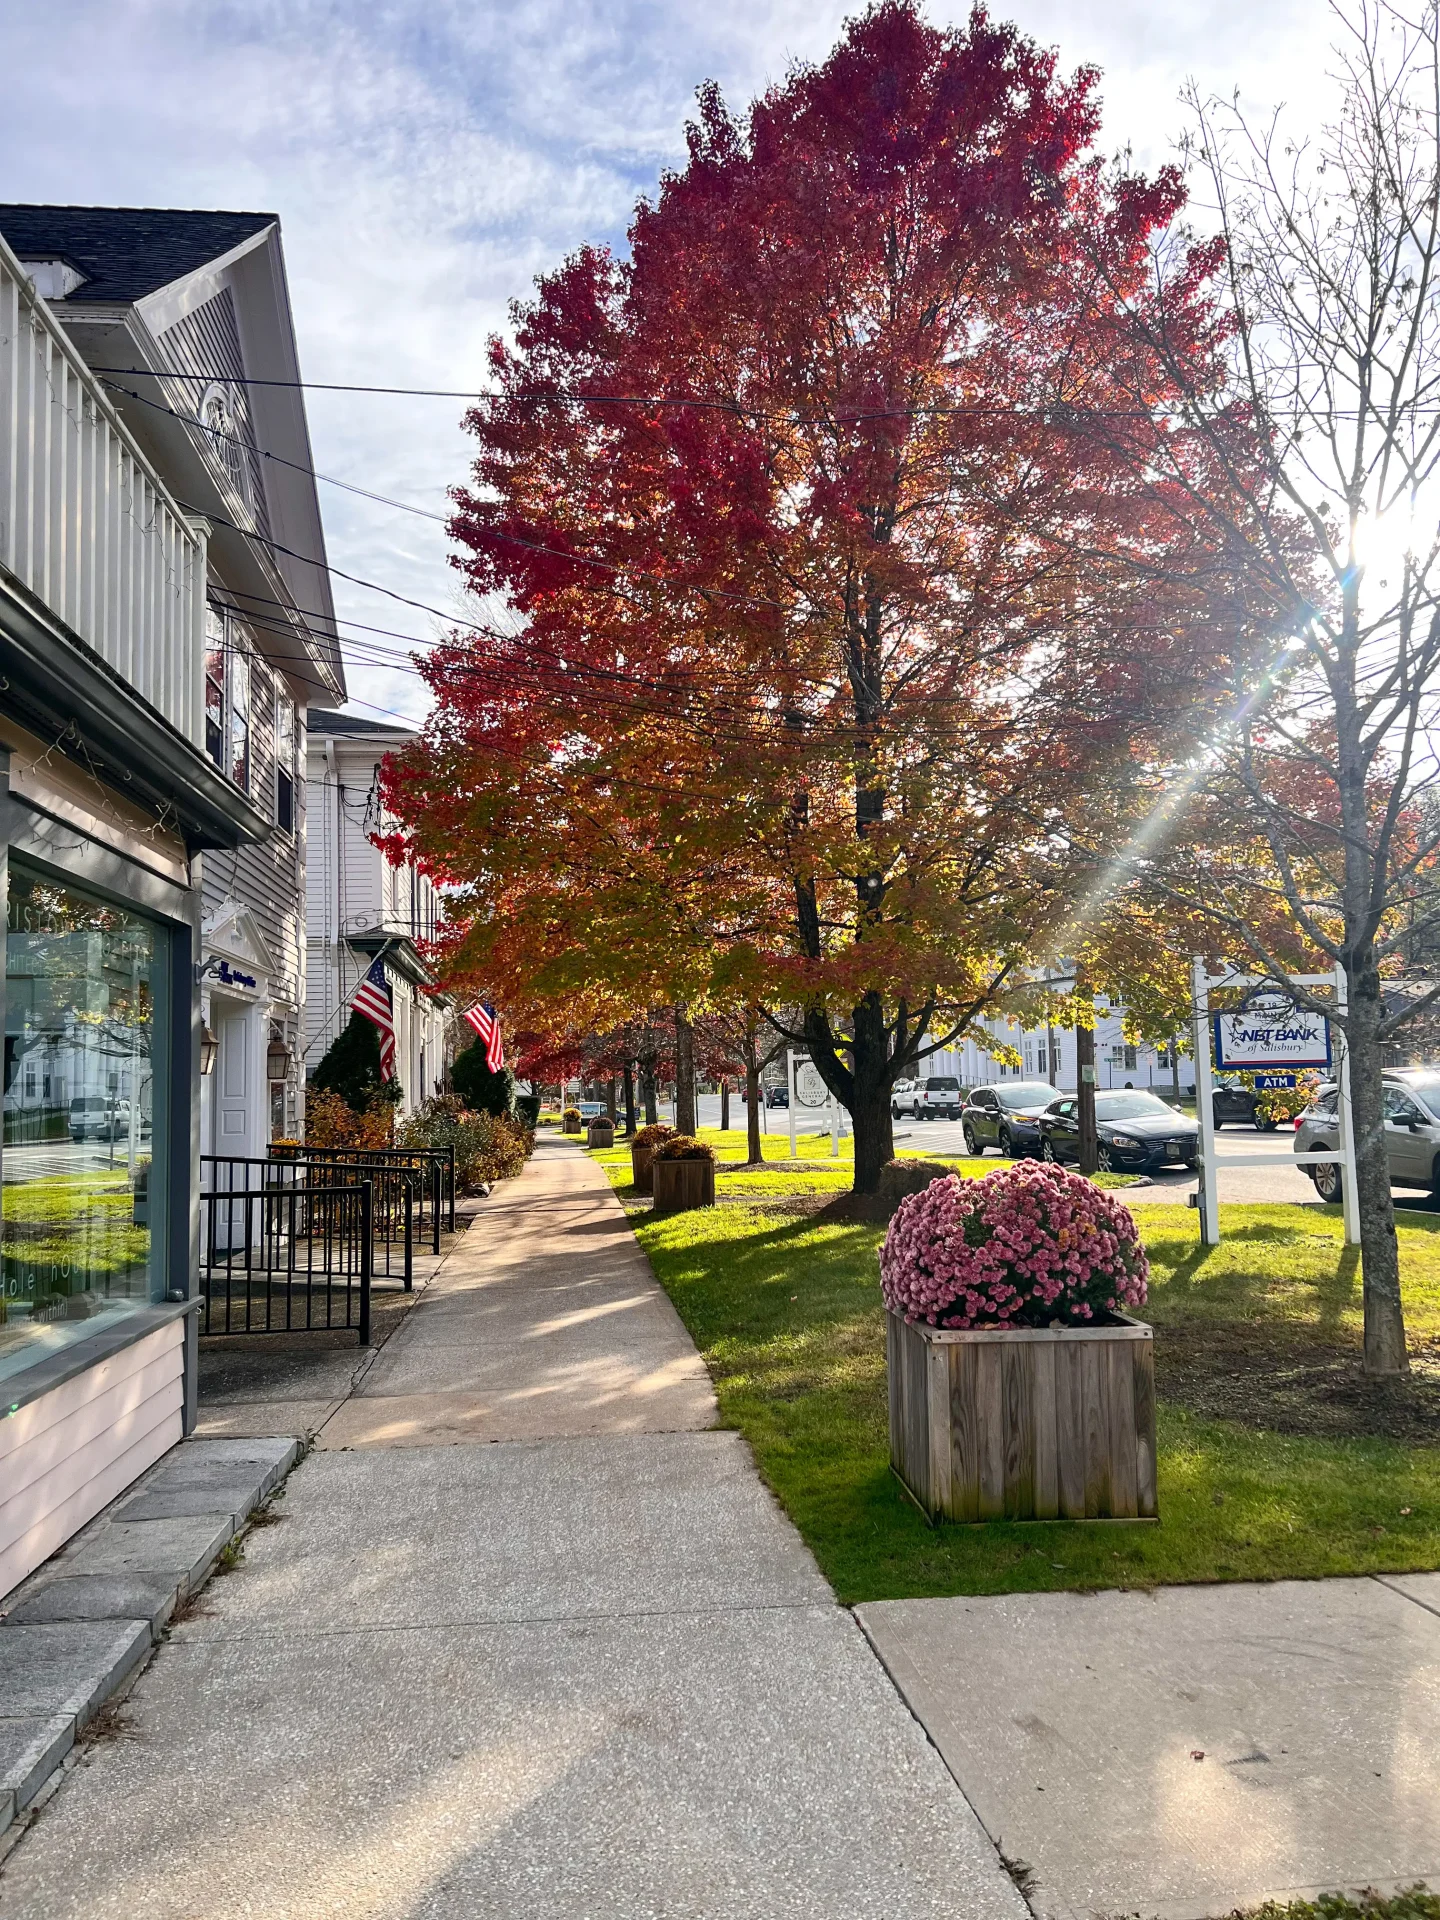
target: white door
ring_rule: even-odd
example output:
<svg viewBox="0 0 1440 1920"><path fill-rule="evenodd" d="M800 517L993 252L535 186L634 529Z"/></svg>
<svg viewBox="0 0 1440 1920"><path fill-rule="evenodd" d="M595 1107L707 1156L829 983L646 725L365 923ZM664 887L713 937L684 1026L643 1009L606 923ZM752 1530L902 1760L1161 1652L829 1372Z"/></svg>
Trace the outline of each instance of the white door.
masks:
<svg viewBox="0 0 1440 1920"><path fill-rule="evenodd" d="M218 1155L245 1157L253 1154L258 1086L252 1055L253 1009L212 1001L218 1049L214 1075L214 1152Z"/></svg>

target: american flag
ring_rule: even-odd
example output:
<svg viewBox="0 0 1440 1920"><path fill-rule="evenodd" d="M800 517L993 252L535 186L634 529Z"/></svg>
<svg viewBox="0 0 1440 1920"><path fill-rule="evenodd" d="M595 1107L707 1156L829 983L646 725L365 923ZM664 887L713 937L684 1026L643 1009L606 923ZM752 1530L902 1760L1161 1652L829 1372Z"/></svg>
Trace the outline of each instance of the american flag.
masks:
<svg viewBox="0 0 1440 1920"><path fill-rule="evenodd" d="M466 1010L462 1017L473 1028L479 1039L485 1043L487 1065L492 1072L498 1072L504 1067L504 1051L499 1018L494 1009L481 1002Z"/></svg>
<svg viewBox="0 0 1440 1920"><path fill-rule="evenodd" d="M388 983L382 958L376 957L352 997L351 1009L370 1021L379 1029L382 1076L387 1080L394 1077L396 1054L392 993Z"/></svg>

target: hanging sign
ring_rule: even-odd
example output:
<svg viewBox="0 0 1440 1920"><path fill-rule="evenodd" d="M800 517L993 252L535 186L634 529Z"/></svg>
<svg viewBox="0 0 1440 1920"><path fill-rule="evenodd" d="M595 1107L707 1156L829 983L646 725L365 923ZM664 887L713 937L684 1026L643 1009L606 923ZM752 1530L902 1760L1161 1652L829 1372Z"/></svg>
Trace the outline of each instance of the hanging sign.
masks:
<svg viewBox="0 0 1440 1920"><path fill-rule="evenodd" d="M1254 1087L1255 1091L1293 1089L1297 1082L1297 1073L1292 1072L1259 1072L1254 1075Z"/></svg>
<svg viewBox="0 0 1440 1920"><path fill-rule="evenodd" d="M1238 1010L1214 1015L1214 1060L1218 1071L1272 1069L1293 1071L1310 1068L1329 1069L1332 1060L1329 1024L1325 1016L1296 1007L1287 994L1272 988L1253 992Z"/></svg>
<svg viewBox="0 0 1440 1920"><path fill-rule="evenodd" d="M822 1108L829 1100L829 1093L813 1061L806 1059L795 1061L794 1076L796 1099L799 1104L807 1108Z"/></svg>

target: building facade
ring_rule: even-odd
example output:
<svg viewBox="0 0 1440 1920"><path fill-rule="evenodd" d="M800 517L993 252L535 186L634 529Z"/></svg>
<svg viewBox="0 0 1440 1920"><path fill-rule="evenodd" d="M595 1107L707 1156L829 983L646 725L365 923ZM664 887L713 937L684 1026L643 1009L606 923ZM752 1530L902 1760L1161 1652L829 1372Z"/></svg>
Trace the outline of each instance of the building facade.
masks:
<svg viewBox="0 0 1440 1920"><path fill-rule="evenodd" d="M48 256L34 268L0 237L0 849L7 906L4 1026L3 1236L0 1240L0 1595L4 1595L182 1436L194 1419L201 1006L198 981L203 911L196 866L208 857L232 858L267 835L265 817L207 753L203 688L210 525L153 461L60 317L78 268Z"/></svg>
<svg viewBox="0 0 1440 1920"><path fill-rule="evenodd" d="M202 679L203 750L217 771L267 825L265 835L201 855L196 868L202 902L200 973L208 1071L203 1077L200 1122L203 1153L261 1157L272 1139L303 1127L302 1014L305 992L305 712L315 699L342 700L345 692L278 220L270 214L0 206L0 227L158 473L207 530L207 596Z"/></svg>
<svg viewBox="0 0 1440 1920"><path fill-rule="evenodd" d="M311 1074L348 1020L350 997L366 972L379 957L390 985L396 1030L396 1065L402 1096L398 1111L402 1117L443 1087L451 1042L451 1004L436 993L426 953L437 932L439 902L432 882L411 863L391 864L373 840L396 823L386 818L380 797L379 771L385 755L403 748L414 736L409 729L328 710L312 709L307 722L307 805L309 852L307 869L308 955L304 1048L305 1068Z"/></svg>
<svg viewBox="0 0 1440 1920"><path fill-rule="evenodd" d="M971 1038L958 1047L938 1050L924 1059L917 1071L922 1074L953 1074L967 1087L1006 1079L1049 1080L1056 1088L1071 1091L1077 1086L1076 1036L1072 1028L1049 1026L1031 1030L998 1017L976 1023L992 1043ZM1096 1002L1095 1047L1096 1083L1100 1088L1152 1088L1158 1093L1193 1093L1193 1065L1188 1055L1181 1052L1174 1062L1169 1049L1129 1042L1124 1034L1124 1007L1098 995ZM993 1049L1012 1049L1019 1057L1019 1066L1003 1062Z"/></svg>

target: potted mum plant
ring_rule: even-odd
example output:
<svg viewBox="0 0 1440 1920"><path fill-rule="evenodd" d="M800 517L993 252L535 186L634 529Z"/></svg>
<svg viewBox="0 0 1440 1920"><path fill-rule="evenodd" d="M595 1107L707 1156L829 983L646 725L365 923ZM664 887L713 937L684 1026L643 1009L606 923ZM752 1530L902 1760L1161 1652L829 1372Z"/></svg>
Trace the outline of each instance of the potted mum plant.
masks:
<svg viewBox="0 0 1440 1920"><path fill-rule="evenodd" d="M676 1134L655 1148L651 1164L652 1189L654 1196L654 1213L661 1214L715 1205L715 1151L709 1144L684 1134Z"/></svg>
<svg viewBox="0 0 1440 1920"><path fill-rule="evenodd" d="M663 1123L644 1126L632 1137L631 1146L633 1184L638 1192L647 1193L652 1191L651 1170L653 1155L662 1144L676 1137L676 1129Z"/></svg>
<svg viewBox="0 0 1440 1920"><path fill-rule="evenodd" d="M587 1145L591 1148L608 1148L614 1146L614 1122L608 1114L602 1114L590 1120L587 1130Z"/></svg>
<svg viewBox="0 0 1440 1920"><path fill-rule="evenodd" d="M1130 1313L1146 1300L1148 1265L1130 1209L1077 1173L1057 1165L1028 1160L970 1182L951 1175L900 1201L880 1254L882 1296L886 1307L891 1454L894 1470L928 1515L958 1520L1156 1518L1155 1419L1152 1331Z"/></svg>
<svg viewBox="0 0 1440 1920"><path fill-rule="evenodd" d="M582 1117L578 1107L571 1106L564 1109L562 1116L562 1129L565 1134L579 1134L582 1126Z"/></svg>

